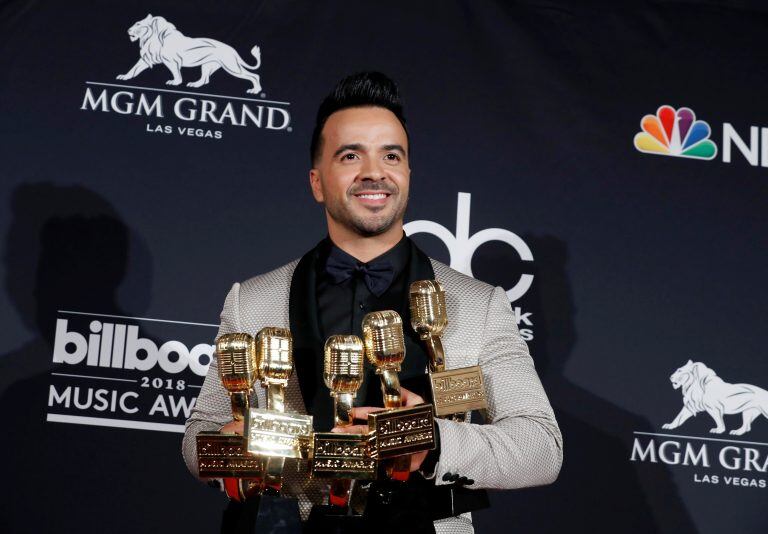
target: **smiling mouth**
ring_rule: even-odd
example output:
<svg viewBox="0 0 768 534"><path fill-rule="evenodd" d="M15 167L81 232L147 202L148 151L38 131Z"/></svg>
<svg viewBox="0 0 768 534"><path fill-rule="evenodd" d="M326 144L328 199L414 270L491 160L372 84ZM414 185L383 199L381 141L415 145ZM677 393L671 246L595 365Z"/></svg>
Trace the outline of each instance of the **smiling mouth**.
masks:
<svg viewBox="0 0 768 534"><path fill-rule="evenodd" d="M380 200L388 198L390 195L389 193L381 192L375 193L365 193L355 194L354 196L358 198L372 200Z"/></svg>

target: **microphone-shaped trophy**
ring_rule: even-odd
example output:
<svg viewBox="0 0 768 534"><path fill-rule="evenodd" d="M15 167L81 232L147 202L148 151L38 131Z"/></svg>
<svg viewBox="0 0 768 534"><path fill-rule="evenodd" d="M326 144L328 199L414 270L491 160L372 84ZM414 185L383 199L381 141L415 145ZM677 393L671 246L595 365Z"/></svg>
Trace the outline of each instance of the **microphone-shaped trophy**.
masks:
<svg viewBox="0 0 768 534"><path fill-rule="evenodd" d="M439 417L446 417L463 422L466 412L473 410L487 410L487 401L484 388L482 374L479 366L475 366L445 371L445 357L441 337L448 323L445 294L441 284L434 280L420 280L412 283L410 287L410 301L411 325L425 343L430 359L429 371L435 414Z"/></svg>
<svg viewBox="0 0 768 534"><path fill-rule="evenodd" d="M350 490L352 486L352 479L363 480L375 480L377 469L377 461L368 456L368 436L361 434L319 432L314 434L312 470L312 477L334 479L331 483L329 500L332 506L345 507L349 505ZM324 347L324 364L323 377L334 403L334 425L338 427L350 426L353 422L352 409L356 394L363 381L364 375L364 349L362 340L358 336L348 335L335 335L328 338Z"/></svg>
<svg viewBox="0 0 768 534"><path fill-rule="evenodd" d="M273 327L265 327L257 334L256 347L258 362L258 376L266 390L267 404L265 409L251 408L247 413L246 423L247 449L249 453L261 456L268 457L264 476L263 491L275 495L279 494L282 484L282 475L285 458L303 458L302 445L309 441L312 431L312 417L307 415L285 413L285 390L293 370L292 339L289 329Z"/></svg>
<svg viewBox="0 0 768 534"><path fill-rule="evenodd" d="M263 460L247 453L245 437L233 433L200 432L197 437L197 455L200 476L204 478L224 478L224 487L229 497L238 501L244 501L248 496L260 492L264 469ZM256 353L254 339L247 333L231 333L220 336L216 342L216 355L220 379L231 400L233 420L243 421L249 409L249 399L256 376Z"/></svg>
<svg viewBox="0 0 768 534"><path fill-rule="evenodd" d="M410 459L407 455L435 448L433 408L431 404L424 404L408 407L402 407L402 399L398 373L405 356L405 348L401 317L395 311L387 310L369 313L364 317L362 325L366 357L376 369L376 374L380 376L385 410L368 415L370 451L371 457L378 460L393 458L393 461L386 464L387 475L394 480L407 481L410 470Z"/></svg>

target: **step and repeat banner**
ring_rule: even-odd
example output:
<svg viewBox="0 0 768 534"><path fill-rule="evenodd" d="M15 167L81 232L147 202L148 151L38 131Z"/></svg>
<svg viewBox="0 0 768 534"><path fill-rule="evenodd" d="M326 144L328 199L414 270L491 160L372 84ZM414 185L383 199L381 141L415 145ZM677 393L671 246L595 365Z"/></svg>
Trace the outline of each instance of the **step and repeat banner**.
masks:
<svg viewBox="0 0 768 534"><path fill-rule="evenodd" d="M0 187L1 291L0 420L4 426L0 529L4 532L216 532L226 498L189 475L180 456L181 432L209 367L221 304L230 285L299 257L325 235L324 215L308 190L310 136L318 103L341 77L360 70L381 70L400 83L411 136L411 195L406 230L427 253L470 276L504 287L565 435L564 466L552 487L492 492L492 508L473 515L478 532L760 533L768 530L768 333L768 240L768 48L768 12L761 2L498 2L412 2L188 1L138 0L126 2L4 2L0 7Z"/></svg>

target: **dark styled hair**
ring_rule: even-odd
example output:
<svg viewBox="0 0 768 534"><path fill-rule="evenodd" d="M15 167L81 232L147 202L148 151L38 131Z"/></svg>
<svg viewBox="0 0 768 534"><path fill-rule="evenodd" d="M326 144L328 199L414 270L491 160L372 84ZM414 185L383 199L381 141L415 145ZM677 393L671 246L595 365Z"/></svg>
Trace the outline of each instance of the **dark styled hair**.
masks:
<svg viewBox="0 0 768 534"><path fill-rule="evenodd" d="M346 108L374 106L388 109L397 117L406 132L410 150L410 142L398 88L395 82L381 72L368 71L350 75L341 80L332 91L324 99L319 107L310 146L310 164L314 165L322 149L322 130L328 118L332 113Z"/></svg>

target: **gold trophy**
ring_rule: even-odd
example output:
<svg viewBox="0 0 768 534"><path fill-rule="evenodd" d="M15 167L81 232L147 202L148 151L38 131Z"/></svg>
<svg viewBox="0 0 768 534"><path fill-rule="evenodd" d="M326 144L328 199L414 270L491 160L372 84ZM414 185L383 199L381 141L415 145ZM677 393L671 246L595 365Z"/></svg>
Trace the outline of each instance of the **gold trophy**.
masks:
<svg viewBox="0 0 768 534"><path fill-rule="evenodd" d="M352 480L374 480L377 472L377 462L368 456L368 435L325 432L316 432L313 437L313 447L312 476L318 478L332 478L329 500L331 505L341 507L348 507ZM324 381L329 390L334 403L334 425L340 427L353 425L352 408L357 391L363 382L364 374L364 349L362 340L358 336L348 335L335 335L328 338L324 347Z"/></svg>
<svg viewBox="0 0 768 534"><path fill-rule="evenodd" d="M256 341L256 350L258 362L258 376L266 390L267 403L265 409L250 408L247 413L246 424L247 451L251 454L267 458L262 491L279 494L282 483L282 474L286 458L301 458L306 456L307 445L312 432L312 417L307 415L285 413L285 389L293 371L292 338L289 330L275 327L265 327L258 333Z"/></svg>
<svg viewBox="0 0 768 534"><path fill-rule="evenodd" d="M426 346L430 359L429 371L435 414L439 417L446 417L463 422L467 411L487 409L487 401L485 393L482 374L479 366L475 366L445 371L445 357L441 337L448 323L444 291L440 283L434 280L422 280L413 282L410 287L410 306L412 326Z"/></svg>
<svg viewBox="0 0 768 534"><path fill-rule="evenodd" d="M200 432L197 437L197 453L200 476L204 478L223 478L225 489L230 498L240 501L259 491L264 473L264 466L262 460L247 453L245 438L237 434L216 432ZM233 420L243 421L250 407L249 399L256 376L256 352L253 337L245 333L233 333L220 336L216 342L216 354L220 379L231 400Z"/></svg>
<svg viewBox="0 0 768 534"><path fill-rule="evenodd" d="M364 318L362 323L366 357L376 369L376 374L380 376L385 410L368 415L370 454L376 460L394 459L386 464L387 475L394 480L407 481L410 470L410 454L435 448L433 408L431 404L425 404L409 407L403 407L398 372L405 357L405 348L401 318L396 312L389 310L369 313Z"/></svg>

